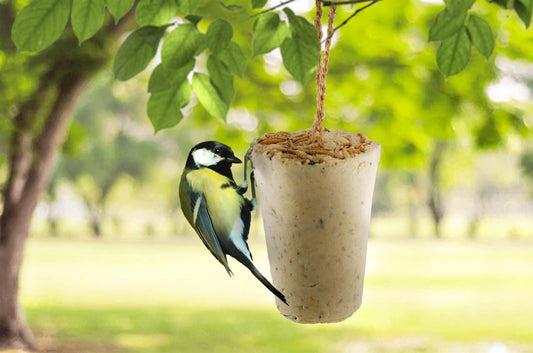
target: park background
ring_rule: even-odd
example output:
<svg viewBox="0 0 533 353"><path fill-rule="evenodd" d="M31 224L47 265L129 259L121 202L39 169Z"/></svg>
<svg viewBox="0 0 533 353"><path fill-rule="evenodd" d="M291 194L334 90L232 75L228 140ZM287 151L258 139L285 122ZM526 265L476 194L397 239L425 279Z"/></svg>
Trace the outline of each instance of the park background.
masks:
<svg viewBox="0 0 533 353"><path fill-rule="evenodd" d="M243 79L235 80L237 95L225 123L210 116L200 105L190 105L178 127L154 133L146 114L148 70L128 82L113 81L111 64L91 81L78 105L51 182L34 215L22 273L21 296L26 316L41 348L47 352L440 352L533 352L533 144L530 133L533 120L533 35L512 13L499 11L478 2L474 8L492 23L496 39L495 53L488 61L476 52L465 72L446 79L435 64L435 45L427 42L428 25L442 4L437 1L384 1L362 14L337 34L333 45L328 80L325 127L363 133L383 146L375 191L363 305L359 311L343 323L327 325L299 325L286 320L276 311L272 297L239 263L229 262L236 276L230 279L201 243L180 213L177 186L188 150L199 141L214 139L230 144L242 157L252 139L265 132L309 128L315 111L314 82L302 86L285 71L278 51L251 60ZM10 121L17 107L37 84L27 66L33 56L14 53L10 44L0 49L0 185L5 181ZM269 273L260 215L256 211L249 243L259 268ZM234 39L242 44L249 42L250 20ZM312 2L296 1L298 13L312 15ZM25 1L14 1L19 9Z"/></svg>

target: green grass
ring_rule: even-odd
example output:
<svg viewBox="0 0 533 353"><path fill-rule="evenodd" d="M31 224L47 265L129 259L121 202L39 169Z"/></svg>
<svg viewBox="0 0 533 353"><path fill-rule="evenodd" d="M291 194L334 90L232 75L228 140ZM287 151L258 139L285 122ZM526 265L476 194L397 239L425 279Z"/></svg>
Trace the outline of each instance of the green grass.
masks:
<svg viewBox="0 0 533 353"><path fill-rule="evenodd" d="M236 276L230 279L198 240L191 237L173 241L131 242L75 240L33 240L29 243L22 281L22 297L28 319L47 352L87 353L108 352L307 352L486 352L502 343L509 352L533 352L533 247L531 242L487 241L483 242L439 241L422 240L414 241L372 240L369 246L363 305L356 314L342 323L327 325L300 325L283 318L276 310L271 296L248 272L235 262L230 263ZM268 273L266 251L259 240L251 244L258 266Z"/></svg>
<svg viewBox="0 0 533 353"><path fill-rule="evenodd" d="M496 240L500 239L525 240L533 238L533 218L528 216L512 217L503 217L486 217L481 219L478 224L477 234L477 238L483 240ZM380 239L404 239L412 237L408 214L397 213L391 214L372 216L372 220L370 228L370 233L372 237ZM469 217L453 215L448 215L442 221L441 227L442 237L446 239L469 239ZM432 218L427 212L421 212L416 218L417 239L432 239L434 236L434 224Z"/></svg>

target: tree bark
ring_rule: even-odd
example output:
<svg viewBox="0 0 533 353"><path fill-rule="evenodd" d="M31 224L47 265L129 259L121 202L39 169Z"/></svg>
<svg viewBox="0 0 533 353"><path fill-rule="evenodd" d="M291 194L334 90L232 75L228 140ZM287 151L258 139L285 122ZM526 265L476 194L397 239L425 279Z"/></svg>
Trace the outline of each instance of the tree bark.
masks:
<svg viewBox="0 0 533 353"><path fill-rule="evenodd" d="M18 300L18 289L19 273L22 262L24 247L24 242L27 235L27 228L24 220L20 215L14 214L8 210L3 212L0 225L3 235L11 235L15 234L18 236L9 236L3 237L0 246L0 282L2 285L0 288L0 350L4 348L25 349L36 350L36 345L32 333L26 324Z"/></svg>
<svg viewBox="0 0 533 353"><path fill-rule="evenodd" d="M35 121L35 107L42 103L40 94L35 95L34 101L22 107L16 118L16 131L11 142L10 174L4 193L4 207L0 222L0 348L11 348L35 350L37 348L31 332L21 312L18 300L19 274L24 253L24 245L29 233L31 217L41 194L47 186L58 151L64 140L68 122L85 86L87 79L82 73L68 73L58 80L56 87L57 93L51 109L47 116L43 130L32 145L32 128Z"/></svg>
<svg viewBox="0 0 533 353"><path fill-rule="evenodd" d="M441 238L441 221L444 215L444 211L441 198L440 177L440 170L442 155L445 145L443 141L437 141L434 146L431 162L430 161L429 180L430 187L429 194L429 199L428 203L430 208L434 223L434 234L436 238Z"/></svg>
<svg viewBox="0 0 533 353"><path fill-rule="evenodd" d="M0 291L0 349L6 348L25 349L34 350L37 348L31 331L27 325L23 316L18 300L18 288L19 274L23 256L24 248L24 241L27 234L27 228L24 223L24 219L17 216L4 213L1 226L4 233L13 234L18 234L18 237L8 237L7 240L0 245L0 281L2 284Z"/></svg>

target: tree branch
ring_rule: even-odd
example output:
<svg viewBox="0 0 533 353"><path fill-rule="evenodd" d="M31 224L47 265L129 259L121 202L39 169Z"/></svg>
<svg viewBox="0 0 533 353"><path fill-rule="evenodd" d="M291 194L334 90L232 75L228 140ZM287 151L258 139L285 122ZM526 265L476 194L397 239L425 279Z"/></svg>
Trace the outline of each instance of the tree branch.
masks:
<svg viewBox="0 0 533 353"><path fill-rule="evenodd" d="M5 1L2 3L0 3L0 44L3 51L7 50L12 51L16 50L14 43L10 39L10 35L12 26L14 22L13 12L12 7L12 3Z"/></svg>
<svg viewBox="0 0 533 353"><path fill-rule="evenodd" d="M111 57L111 48L118 44L116 39L130 28L130 19L134 18L131 11L116 25L111 21L93 38L86 45L91 44L99 51L100 55L87 61L83 61L84 57L75 51L65 58L61 53L62 47L72 45L68 40L58 43L46 53L37 57L49 55L52 59L49 71L41 78L41 85L29 102L19 112L20 116L15 118L16 124L12 144L12 152L10 164L10 177L4 191L4 199L5 205L9 210L8 202L13 201L20 212L32 213L42 191L46 188L57 153L64 141L66 130L76 104L80 97L88 81ZM51 89L57 90L57 96L53 98L50 110L44 113L44 125L36 135L32 128L35 123L36 111L41 108L44 101L51 98L45 95Z"/></svg>
<svg viewBox="0 0 533 353"><path fill-rule="evenodd" d="M333 6L342 5L355 4L368 2L372 2L374 0L355 0L339 1L335 2L330 0L317 0L324 6Z"/></svg>
<svg viewBox="0 0 533 353"><path fill-rule="evenodd" d="M4 209L16 204L19 202L33 158L32 152L33 128L37 120L39 108L43 103L46 98L50 85L47 80L43 80L44 83L37 89L30 99L21 105L13 120L14 131L11 137L9 156L9 174L3 190L4 202L5 202Z"/></svg>
<svg viewBox="0 0 533 353"><path fill-rule="evenodd" d="M129 12L118 24L110 23L96 36L92 40L101 52L101 57L81 64L77 55L72 59L79 64L72 68L65 65L63 69L53 70L58 76L55 84L57 88L57 95L50 111L47 115L42 129L39 135L35 138L33 147L36 152L27 176L20 199L20 203L25 203L26 209L32 212L38 200L41 193L47 186L56 157L64 141L68 124L72 117L74 109L90 79L112 57L108 47L114 47L118 37L129 29L133 12ZM63 65L60 58L57 65Z"/></svg>
<svg viewBox="0 0 533 353"><path fill-rule="evenodd" d="M20 200L20 205L21 209L27 212L32 212L39 198L41 193L46 187L59 149L63 142L65 137L66 127L72 116L73 111L83 91L88 80L86 76L77 72L73 72L63 76L63 77L58 83L58 92L52 108L45 120L45 124L41 133L35 142L35 149L37 152L28 173Z"/></svg>
<svg viewBox="0 0 533 353"><path fill-rule="evenodd" d="M250 16L249 18L252 18L260 15L274 10L278 8L293 2L296 0L287 0L277 5L270 8L257 13Z"/></svg>
<svg viewBox="0 0 533 353"><path fill-rule="evenodd" d="M364 10L382 0L366 0L364 1L360 0L356 0L354 1L363 2L367 2L371 1L371 2L360 8L356 10L338 26L333 29L332 33L325 38L322 42L323 44L326 40L330 40L338 29L339 29L348 23L351 19ZM337 3L340 4L340 2ZM320 1L322 0L317 0Z"/></svg>

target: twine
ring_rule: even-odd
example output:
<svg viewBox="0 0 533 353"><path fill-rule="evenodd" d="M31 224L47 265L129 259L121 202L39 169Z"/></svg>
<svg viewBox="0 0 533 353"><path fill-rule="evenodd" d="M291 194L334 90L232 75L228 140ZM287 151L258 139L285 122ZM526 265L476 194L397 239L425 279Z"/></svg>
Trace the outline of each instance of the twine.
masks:
<svg viewBox="0 0 533 353"><path fill-rule="evenodd" d="M330 55L331 39L334 29L333 25L336 13L336 5L331 5L328 14L328 29L324 54L322 54L322 50L319 51L319 63L316 76L317 92L317 108L314 122L312 126L313 130L321 134L323 129L322 126L325 114L324 108L326 89L326 79L328 71L328 66ZM314 23L317 32L319 43L322 43L322 27L321 20L323 15L321 2L319 0L315 0L316 4L316 15ZM333 0L334 4L338 0Z"/></svg>
<svg viewBox="0 0 533 353"><path fill-rule="evenodd" d="M326 90L326 80L330 55L331 39L334 29L333 25L336 13L336 6L331 4L328 16L328 33L325 43L324 55L319 50L319 63L316 76L317 92L317 109L314 122L310 129L291 132L285 132L267 133L256 139L256 143L266 148L266 153L269 158L279 154L283 158L294 159L313 164L324 162L326 158L347 159L366 151L366 147L372 143L363 133L352 134L341 130L331 131L322 126L324 118L324 106ZM316 0L316 17L314 23L320 44L322 41L322 26L321 21L323 14L321 1ZM333 0L334 4L338 0Z"/></svg>

